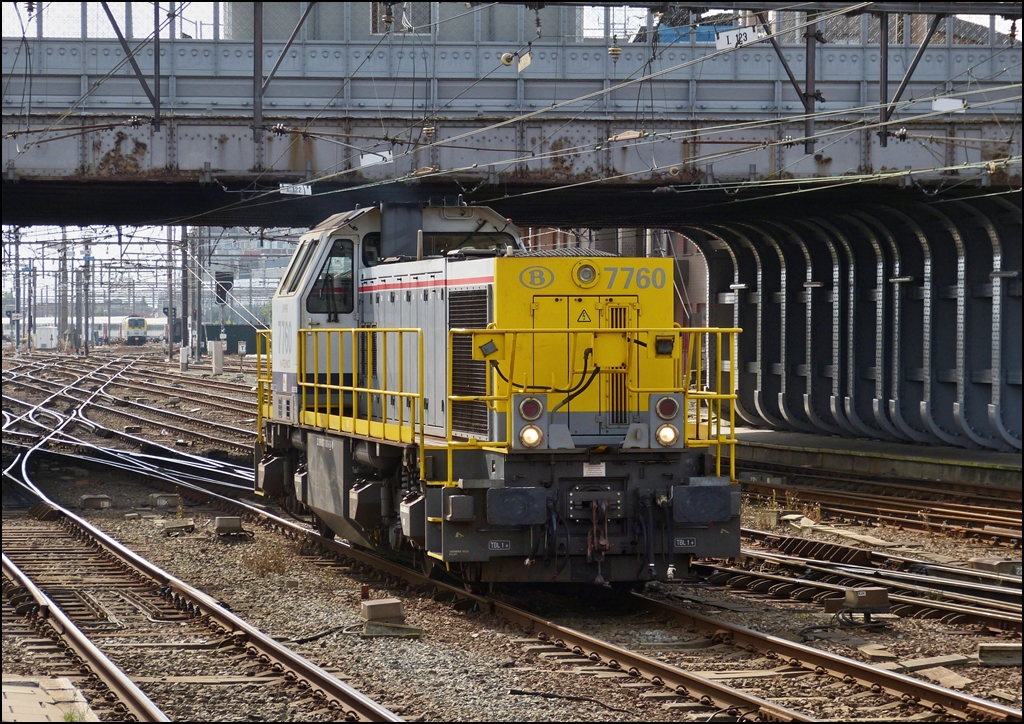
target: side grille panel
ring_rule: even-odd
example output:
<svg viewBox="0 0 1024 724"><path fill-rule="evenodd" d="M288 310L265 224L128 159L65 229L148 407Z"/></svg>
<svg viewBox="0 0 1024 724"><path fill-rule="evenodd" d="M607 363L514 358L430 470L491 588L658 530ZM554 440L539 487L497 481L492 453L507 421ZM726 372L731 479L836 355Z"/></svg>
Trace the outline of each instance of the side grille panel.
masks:
<svg viewBox="0 0 1024 724"><path fill-rule="evenodd" d="M627 381L625 372L614 372L608 375L608 408L609 424L616 425L625 425L629 422ZM628 309L624 307L610 307L608 311L609 328L623 329L628 327Z"/></svg>
<svg viewBox="0 0 1024 724"><path fill-rule="evenodd" d="M455 336L452 354L453 364L451 386L453 395L486 395L486 362L472 359L472 339L467 336ZM488 289L449 291L448 318L449 328L485 329L489 322ZM459 402L452 405L452 419L453 433L462 436L473 436L484 440L489 437L488 410L485 402Z"/></svg>

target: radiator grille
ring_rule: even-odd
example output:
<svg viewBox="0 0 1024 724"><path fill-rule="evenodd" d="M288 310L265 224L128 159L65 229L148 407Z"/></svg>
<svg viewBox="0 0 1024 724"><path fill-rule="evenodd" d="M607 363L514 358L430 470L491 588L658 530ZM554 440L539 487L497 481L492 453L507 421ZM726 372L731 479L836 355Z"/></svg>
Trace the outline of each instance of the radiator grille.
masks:
<svg viewBox="0 0 1024 724"><path fill-rule="evenodd" d="M628 423L628 399L626 372L614 372L608 375L609 395L609 423L615 425L623 425ZM621 329L628 327L628 309L624 307L610 307L608 311L609 327Z"/></svg>
<svg viewBox="0 0 1024 724"><path fill-rule="evenodd" d="M486 362L472 359L472 339L468 336L457 335L453 342L452 358L453 362L451 388L454 395L486 395ZM450 291L448 304L449 328L485 329L489 321L487 288L463 291ZM479 402L459 402L452 404L452 426L454 434L488 439L489 434L487 403Z"/></svg>

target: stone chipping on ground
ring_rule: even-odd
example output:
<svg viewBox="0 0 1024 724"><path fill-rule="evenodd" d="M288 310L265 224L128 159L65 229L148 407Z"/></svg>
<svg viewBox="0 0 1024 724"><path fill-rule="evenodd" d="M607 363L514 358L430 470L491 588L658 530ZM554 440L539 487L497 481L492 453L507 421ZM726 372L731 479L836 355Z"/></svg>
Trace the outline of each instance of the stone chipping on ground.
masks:
<svg viewBox="0 0 1024 724"><path fill-rule="evenodd" d="M343 627L310 643L289 645L321 666L344 674L352 685L402 715L434 720L568 721L637 719L674 720L660 705L641 701L636 695L528 655L512 639L522 637L522 632L489 615L460 612L401 591L377 589L371 582L372 597L401 597L408 624L424 628L424 639L360 638L360 581L302 557L295 542L276 533L257 528L255 540L227 542L212 535L212 516L191 512L197 526L195 534L168 538L152 520L125 520L114 511L89 515L93 522L128 546L145 550L148 557L169 572L206 591L265 632L285 639L302 638ZM510 689L588 696L623 711L612 711L594 703L507 695Z"/></svg>
<svg viewBox="0 0 1024 724"><path fill-rule="evenodd" d="M237 613L271 635L290 640L342 628L294 648L317 663L348 678L349 683L405 717L427 720L573 721L638 719L656 721L685 720L692 715L669 711L611 683L572 673L570 669L526 653L512 640L524 634L491 616L457 611L405 591L383 588L369 580L372 597L400 597L409 623L424 628L423 640L359 638L360 585L363 581L301 555L296 542L256 526L254 541L225 542L211 532L214 512L188 505L181 513L196 520L196 533L169 538L153 519L124 520L124 513L145 507L150 489L87 470L51 470L40 472L60 503L75 507L81 494L102 492L114 497L111 511L88 511L94 523L170 572L228 604ZM566 614L558 622L694 671L773 668L779 663L723 645L694 652L658 649L655 645L692 638L693 634L644 616L616 620ZM803 627L827 624L832 617L813 604L740 595L733 591L676 583L649 585L649 592L695 611L779 636L794 638ZM863 644L879 644L902 660L950 653L973 654L979 643L998 640L963 627L928 620L892 619L884 632L840 632L833 638L812 642L815 647L864 661ZM822 718L902 718L921 710L830 678L809 676L797 679L760 680L753 685L756 694ZM293 691L276 684L218 687L166 684L181 695L188 718L201 720L213 717L214 702L228 694L239 697L238 718L292 721L308 717L309 708L296 701ZM873 527L859 530L901 544L898 554L914 557L914 552L938 553L964 561L975 556L1000 555L1008 550L909 531ZM1016 708L1021 707L1021 667L993 668L957 665L955 671L973 681L963 691ZM31 658L4 639L4 671L30 674ZM603 704L509 695L511 689L590 697ZM690 596L711 602L744 603L749 610L734 611L683 599ZM850 541L825 534L810 535L846 545ZM177 518L176 510L156 511L164 520Z"/></svg>

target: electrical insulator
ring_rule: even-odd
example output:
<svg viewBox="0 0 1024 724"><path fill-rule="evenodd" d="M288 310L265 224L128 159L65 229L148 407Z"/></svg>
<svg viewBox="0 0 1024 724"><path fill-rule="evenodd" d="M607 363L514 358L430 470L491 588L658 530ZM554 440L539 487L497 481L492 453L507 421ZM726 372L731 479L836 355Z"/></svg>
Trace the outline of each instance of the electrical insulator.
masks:
<svg viewBox="0 0 1024 724"><path fill-rule="evenodd" d="M617 36L613 36L613 41L612 45L608 49L608 55L612 58L613 62L617 62L622 52L621 48L617 45Z"/></svg>

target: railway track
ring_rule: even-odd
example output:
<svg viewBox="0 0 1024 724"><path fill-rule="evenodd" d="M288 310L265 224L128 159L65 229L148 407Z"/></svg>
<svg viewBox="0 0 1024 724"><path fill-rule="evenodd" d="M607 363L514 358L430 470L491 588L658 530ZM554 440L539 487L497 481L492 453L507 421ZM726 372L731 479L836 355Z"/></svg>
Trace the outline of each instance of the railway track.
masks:
<svg viewBox="0 0 1024 724"><path fill-rule="evenodd" d="M830 490L755 481L743 481L745 491L763 504L780 505L780 501L789 500L785 507L814 506L827 518L869 525L883 525L933 534L941 534L958 539L971 540L1020 549L1022 534L1022 522L1019 505L1015 511L1002 507L898 499L894 490L887 495L871 493Z"/></svg>
<svg viewBox="0 0 1024 724"><path fill-rule="evenodd" d="M345 545L323 539L302 526L232 498L189 489L188 484L206 485L197 462L188 481L182 473L164 473L165 484L204 504L215 504L232 513L246 515L319 551L325 565L350 570L361 576L379 576L385 585L408 586L456 608L476 608L520 625L524 633L518 642L534 656L561 660L584 676L603 676L612 684L625 686L687 712L727 711L739 716L798 721L815 718L807 709L791 709L785 697L766 697L728 685L746 681L743 671L725 672L722 677L701 676L681 678L678 672L695 666L674 666L524 610L524 604L516 605L492 597L474 596L456 586L435 581ZM761 670L749 672L750 681L770 675L779 680L822 680L822 686L838 686L858 697L874 695L902 702L914 712L965 719L982 718L1003 721L1020 720L1021 711L809 647L754 632L716 618L706 617L646 597L637 599L657 616L670 619L718 646L727 646L756 657ZM93 448L97 464L103 462L97 448Z"/></svg>
<svg viewBox="0 0 1024 724"><path fill-rule="evenodd" d="M41 647L53 655L65 654L70 671L55 673L71 674L77 678L83 673L97 678L98 682L84 682L93 689L98 689L93 713L103 713L103 708L97 704L108 699L107 693L116 700L111 712L111 718L129 716L138 721L155 722L170 720L129 677L124 674L89 638L62 609L57 605L17 566L10 560L5 552L2 557L3 573L3 628L5 637L20 637L34 646L37 653Z"/></svg>
<svg viewBox="0 0 1024 724"><path fill-rule="evenodd" d="M550 621L546 616L529 613L521 607L493 597L473 595L457 585L445 584L337 541L329 541L295 523L231 499L221 497L219 504L232 511L257 519L279 531L311 543L324 555L340 558L335 565L362 575L378 575L389 585L403 584L427 592L436 600L457 607L475 607L520 625L529 635L520 642L535 653L560 658L568 666L627 685L670 704L693 707L707 707L768 718L804 720L812 717L744 692L742 697L728 691L736 687L702 676L683 676L680 668ZM723 620L702 616L658 601L656 615L668 615L681 625L705 635L715 643L724 643L763 655L772 668L767 673L774 677L825 676L872 693L886 695L933 712L968 718L980 715L1000 721L1019 721L1021 711L856 661L735 626ZM751 679L765 678L766 670L748 672ZM729 674L729 681L744 681L742 671Z"/></svg>
<svg viewBox="0 0 1024 724"><path fill-rule="evenodd" d="M910 480L898 478L867 478L853 474L765 464L754 465L746 460L737 470L737 475L743 485L766 491L769 496L773 491L784 494L787 490L802 494L808 494L818 491L834 493L845 492L880 495L888 498L890 502L897 500L959 505L1004 510L1017 507L1023 501L1020 487L996 487L959 482ZM782 482L767 482L770 477L782 478Z"/></svg>
<svg viewBox="0 0 1024 724"><path fill-rule="evenodd" d="M91 411L130 422L135 427L148 427L163 431L169 429L181 436L249 454L255 433L252 429L241 428L215 421L201 419L193 415L155 407L141 402L112 396L105 390L126 374L127 366L113 372L103 380L96 380L97 370L83 372L71 383L55 382L30 372L5 374L5 387L16 386L30 394L49 393L43 405L61 400L70 402L73 408L79 409L78 418L89 425L98 425L109 438L117 432L114 428L93 422L85 413ZM5 393L4 399L28 407L36 407L31 401L18 399ZM242 439L230 439L194 429L198 426ZM108 401L112 404L101 404L97 399ZM85 384L91 385L91 389L85 388Z"/></svg>
<svg viewBox="0 0 1024 724"><path fill-rule="evenodd" d="M12 598L42 591L35 604L19 609L32 618L60 617L57 630L65 634L65 619L76 623L79 631L85 629L98 648L127 662L153 661L153 656L133 657L127 654L147 650L160 651L159 665L135 671L132 676L162 693L166 682L201 684L234 676L244 683L287 683L299 697L312 697L311 713L333 711L336 718L354 721L400 721L396 716L337 678L269 637L219 604L215 599L169 574L117 542L75 514L43 498L27 516L5 518L3 529L4 566L13 584L7 587ZM93 667L102 660L90 653L78 635L74 650ZM112 673L111 689L121 696L127 676ZM121 698L128 710L136 713L138 695L126 688L130 695ZM181 666L194 673L200 666L204 673L175 678L173 672ZM147 721L162 721L157 710L145 715ZM162 703L168 711L174 704L173 696ZM177 663L180 652L187 652L182 665Z"/></svg>

